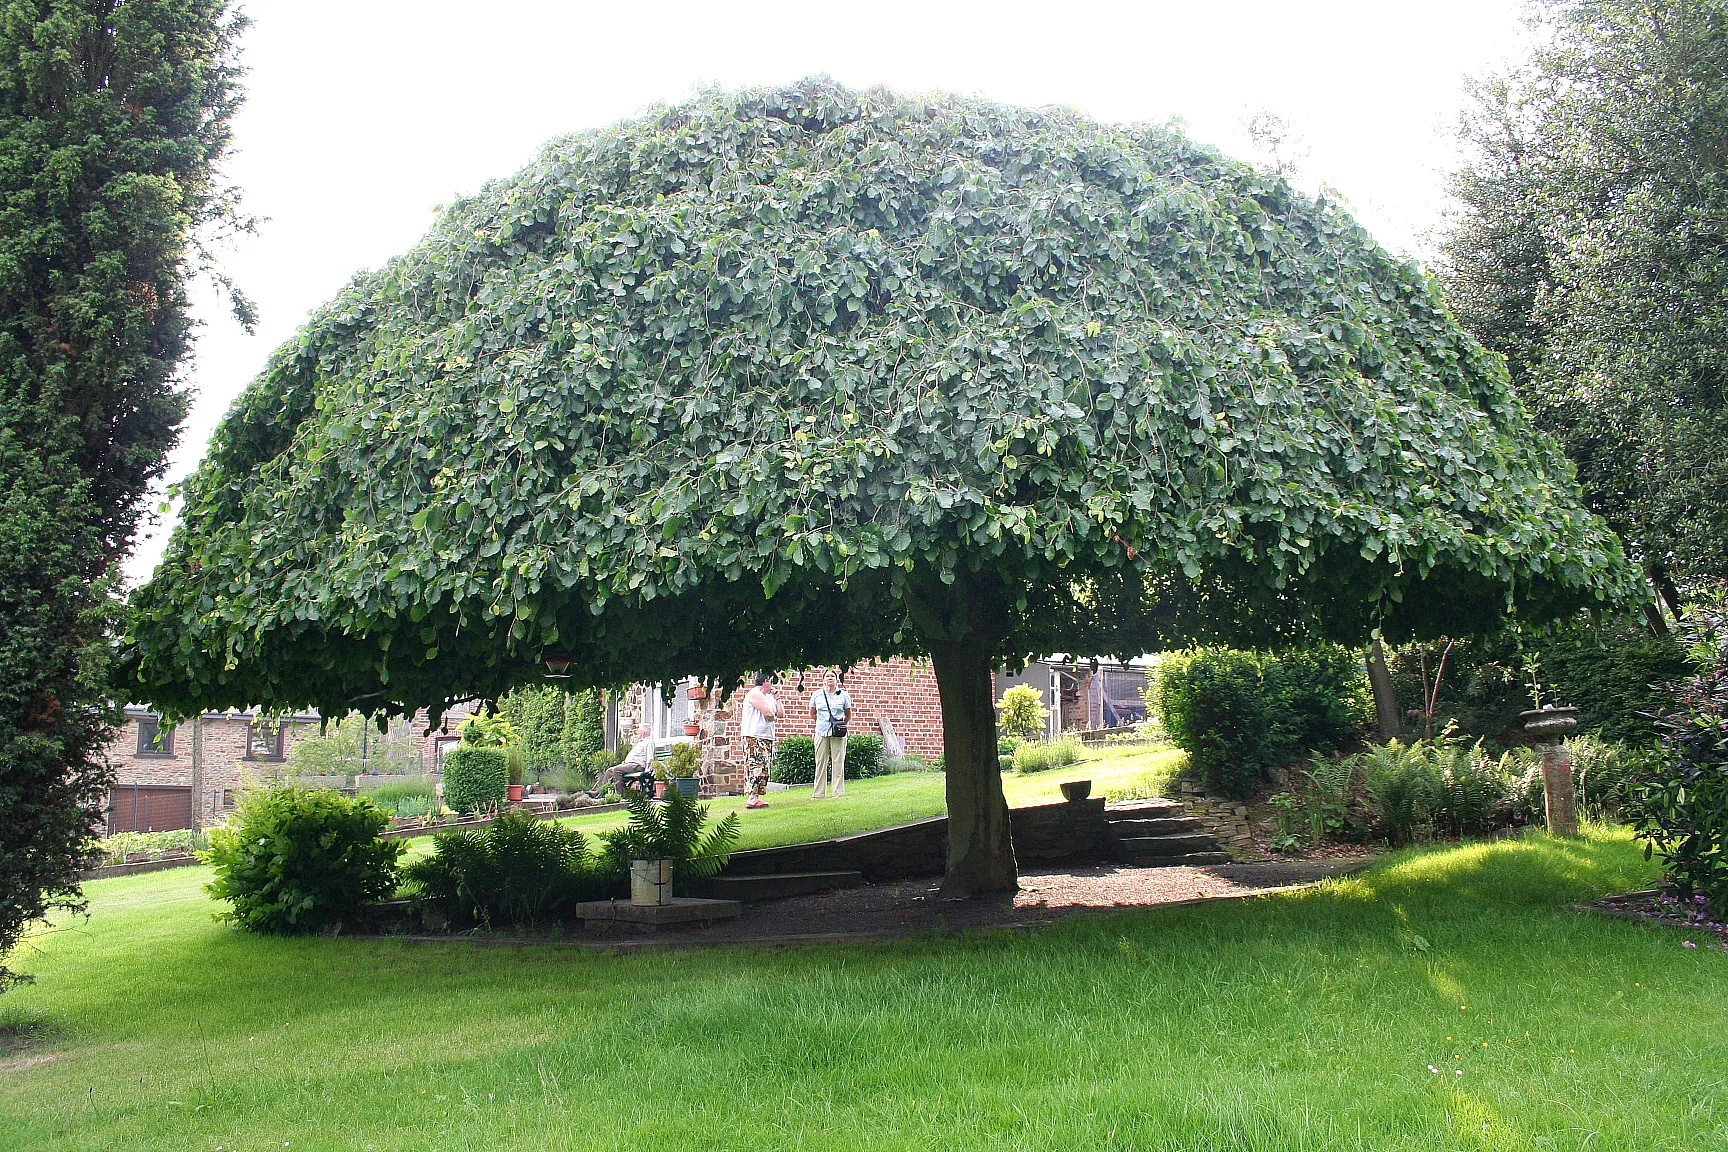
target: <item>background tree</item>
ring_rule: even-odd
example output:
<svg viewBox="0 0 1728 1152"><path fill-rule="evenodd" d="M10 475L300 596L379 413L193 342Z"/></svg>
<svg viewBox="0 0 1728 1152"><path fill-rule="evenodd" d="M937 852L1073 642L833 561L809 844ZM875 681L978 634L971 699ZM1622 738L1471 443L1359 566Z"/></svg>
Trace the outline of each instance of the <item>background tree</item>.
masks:
<svg viewBox="0 0 1728 1152"><path fill-rule="evenodd" d="M214 182L238 96L234 46L243 21L214 0L5 0L0 3L0 958L48 909L79 906L76 872L85 862L109 776L100 751L112 728L105 641L116 611L107 574L129 550L144 492L161 470L185 412L185 396L174 379L190 335L185 283L202 261L196 237L238 225L231 192ZM0 989L16 978L0 966Z"/></svg>
<svg viewBox="0 0 1728 1152"><path fill-rule="evenodd" d="M1678 612L1679 584L1728 575L1728 376L1728 26L1728 4L1718 0L1541 0L1534 11L1543 42L1527 67L1480 85L1463 134L1474 155L1453 183L1460 211L1447 243L1446 287L1461 320L1485 345L1507 356L1514 385L1531 405L1537 423L1558 435L1575 463L1588 501L1619 532L1661 596ZM1646 598L1652 627L1664 628L1654 598Z"/></svg>
<svg viewBox="0 0 1728 1152"><path fill-rule="evenodd" d="M1579 501L1558 447L1531 431L1499 362L1456 326L1420 269L1391 259L1339 208L1161 128L1098 125L1070 112L850 90L817 79L782 89L709 94L638 120L557 141L524 171L452 207L411 253L355 283L277 353L217 431L157 576L137 594L129 661L145 695L171 710L240 700L394 711L501 693L555 651L591 683L662 682L693 674L736 685L749 670L927 653L939 683L946 746L950 891L1010 889L1017 880L996 755L992 670L1040 651L1133 655L1188 638L1283 644L1321 633L1364 644L1376 623L1391 637L1488 627L1510 610L1545 619L1625 592L1618 544Z"/></svg>
<svg viewBox="0 0 1728 1152"><path fill-rule="evenodd" d="M1008 688L995 706L998 713L997 727L1009 736L1022 739L1036 739L1044 733L1048 719L1048 709L1044 706L1042 692L1028 684L1019 684Z"/></svg>

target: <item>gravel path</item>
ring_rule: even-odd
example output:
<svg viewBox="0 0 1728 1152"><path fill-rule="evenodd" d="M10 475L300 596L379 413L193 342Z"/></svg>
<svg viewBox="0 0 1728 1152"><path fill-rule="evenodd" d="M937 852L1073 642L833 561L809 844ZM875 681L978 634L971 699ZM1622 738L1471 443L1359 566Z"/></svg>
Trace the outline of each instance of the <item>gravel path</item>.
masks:
<svg viewBox="0 0 1728 1152"><path fill-rule="evenodd" d="M1156 906L1204 898L1237 897L1344 874L1366 867L1372 856L1353 858L1193 867L1140 868L1116 865L1022 871L1019 893L967 900L942 897L933 878L886 883L746 905L742 918L705 927L664 928L649 937L626 925L570 934L570 940L675 944L790 941L805 938L882 938L996 926L1046 923L1071 915Z"/></svg>

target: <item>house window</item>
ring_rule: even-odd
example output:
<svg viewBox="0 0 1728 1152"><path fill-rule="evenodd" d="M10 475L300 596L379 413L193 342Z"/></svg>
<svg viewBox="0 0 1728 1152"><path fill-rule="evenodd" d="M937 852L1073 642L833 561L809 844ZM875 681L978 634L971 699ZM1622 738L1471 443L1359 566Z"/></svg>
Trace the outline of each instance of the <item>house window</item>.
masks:
<svg viewBox="0 0 1728 1152"><path fill-rule="evenodd" d="M249 722L247 729L247 747L245 760L282 761L284 757L285 723L279 722L259 721Z"/></svg>
<svg viewBox="0 0 1728 1152"><path fill-rule="evenodd" d="M138 735L136 754L141 757L171 758L174 754L174 727L163 728L160 724L159 718L154 716L144 716L137 719Z"/></svg>

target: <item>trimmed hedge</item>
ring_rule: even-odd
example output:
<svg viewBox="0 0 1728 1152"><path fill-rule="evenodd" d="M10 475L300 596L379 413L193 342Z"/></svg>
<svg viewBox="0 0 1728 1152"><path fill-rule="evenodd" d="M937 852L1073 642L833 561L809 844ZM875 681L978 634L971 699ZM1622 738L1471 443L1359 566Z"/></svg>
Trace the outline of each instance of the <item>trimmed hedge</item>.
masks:
<svg viewBox="0 0 1728 1152"><path fill-rule="evenodd" d="M230 824L210 831L210 849L199 856L214 867L215 879L205 886L210 895L229 902L232 909L221 917L255 932L298 933L317 931L359 911L363 905L390 897L397 886L397 861L407 844L378 838L389 825L388 815L368 799L347 797L329 790L287 788L245 794Z"/></svg>
<svg viewBox="0 0 1728 1152"><path fill-rule="evenodd" d="M444 804L455 812L466 813L497 805L506 798L509 781L509 757L504 749L470 744L461 744L447 752L444 763Z"/></svg>
<svg viewBox="0 0 1728 1152"><path fill-rule="evenodd" d="M783 738L777 742L770 770L770 780L790 785L813 783L815 768L813 738L796 736ZM846 779L864 779L884 774L883 767L884 739L878 734L854 734L847 738L845 773Z"/></svg>
<svg viewBox="0 0 1728 1152"><path fill-rule="evenodd" d="M1276 655L1216 648L1169 655L1160 663L1148 694L1171 740L1189 754L1190 768L1208 788L1239 799L1264 785L1270 771L1313 751L1339 749L1356 743L1373 714L1363 664L1353 653L1336 646L1321 646Z"/></svg>

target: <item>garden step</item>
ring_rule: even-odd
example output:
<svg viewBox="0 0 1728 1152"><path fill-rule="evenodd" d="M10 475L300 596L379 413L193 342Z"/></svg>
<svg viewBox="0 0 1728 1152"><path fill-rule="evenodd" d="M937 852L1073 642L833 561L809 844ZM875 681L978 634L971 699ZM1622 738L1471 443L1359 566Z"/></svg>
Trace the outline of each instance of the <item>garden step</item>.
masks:
<svg viewBox="0 0 1728 1152"><path fill-rule="evenodd" d="M1106 810L1106 819L1112 822L1141 818L1157 818L1182 816L1184 809L1180 802L1159 798L1148 799L1117 802L1109 804Z"/></svg>
<svg viewBox="0 0 1728 1152"><path fill-rule="evenodd" d="M1232 858L1229 853L1221 851L1209 851L1166 856L1149 856L1132 858L1127 862L1139 867L1208 866L1232 863Z"/></svg>
<svg viewBox="0 0 1728 1152"><path fill-rule="evenodd" d="M1198 852L1210 852L1218 849L1219 845L1215 837L1207 833L1143 837L1125 837L1119 841L1119 852L1130 857L1175 856Z"/></svg>
<svg viewBox="0 0 1728 1152"><path fill-rule="evenodd" d="M705 886L707 893L713 896L748 902L767 900L860 886L864 883L862 872L856 870L842 870L749 875L724 875L712 878Z"/></svg>
<svg viewBox="0 0 1728 1152"><path fill-rule="evenodd" d="M1110 826L1117 836L1123 838L1146 837L1202 833L1206 832L1206 827L1199 819L1191 817L1130 819L1111 821Z"/></svg>

